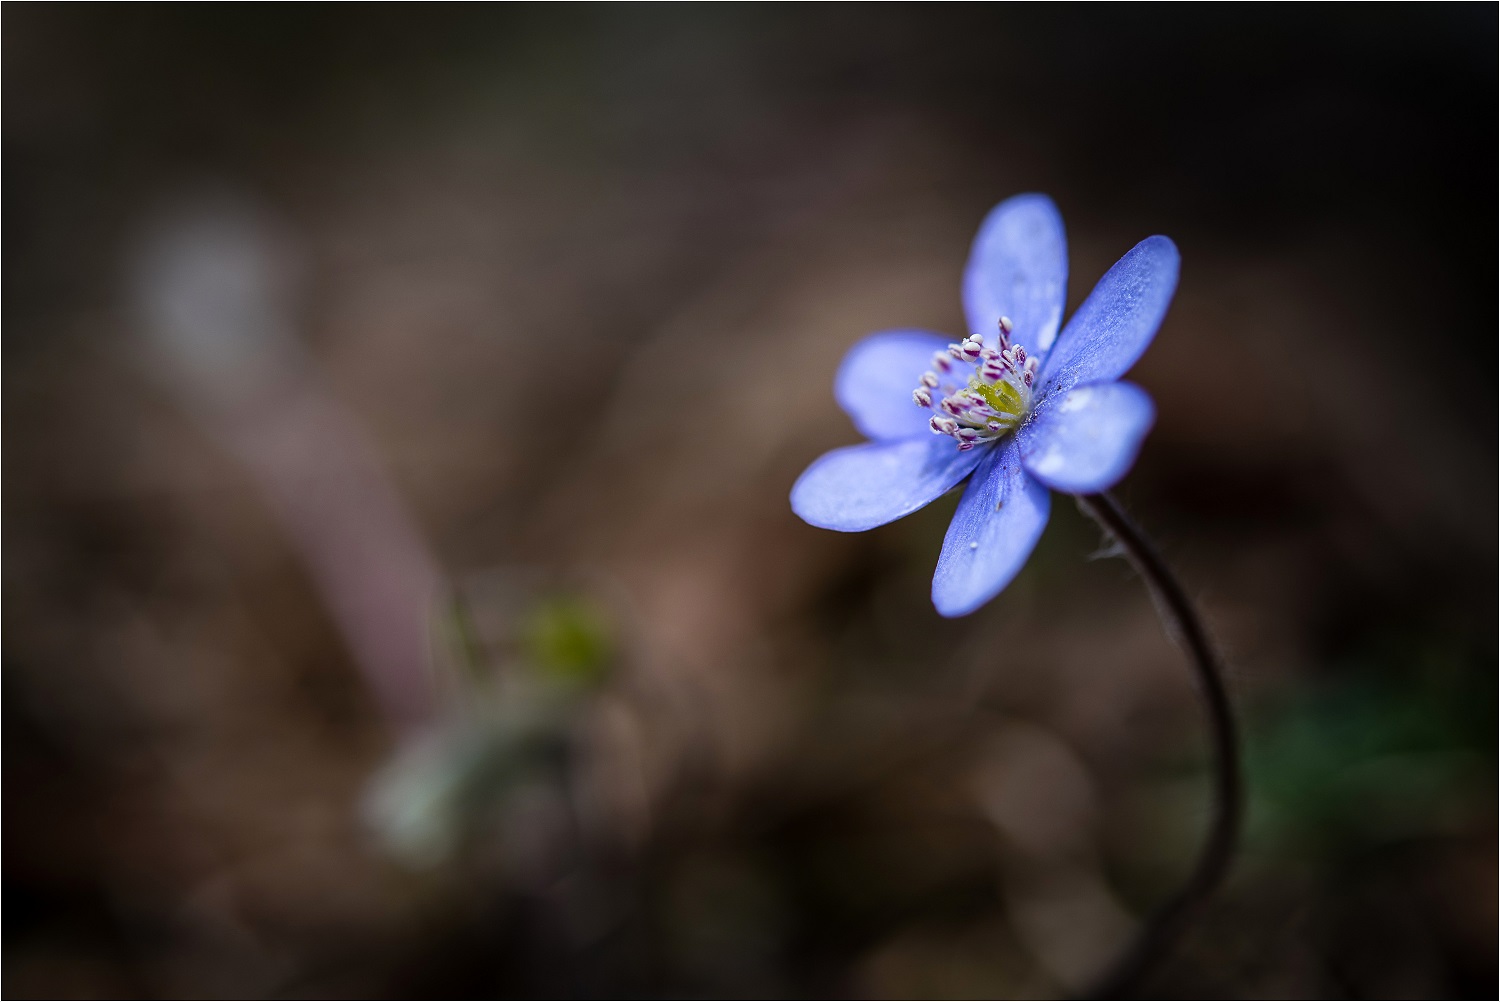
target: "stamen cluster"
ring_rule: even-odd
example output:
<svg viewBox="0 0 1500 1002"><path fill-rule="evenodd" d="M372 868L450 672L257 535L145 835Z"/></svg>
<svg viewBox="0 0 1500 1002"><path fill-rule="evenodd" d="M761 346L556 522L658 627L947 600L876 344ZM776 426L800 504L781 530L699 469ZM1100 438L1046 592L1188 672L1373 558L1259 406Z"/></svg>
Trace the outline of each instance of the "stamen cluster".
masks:
<svg viewBox="0 0 1500 1002"><path fill-rule="evenodd" d="M932 369L922 375L920 385L912 392L914 403L936 411L929 423L933 433L955 437L962 452L1004 436L1023 421L1029 410L1038 361L1028 356L1023 345L1010 343L1013 326L1008 317L999 318L999 348L985 346L983 335L973 334L932 357Z"/></svg>

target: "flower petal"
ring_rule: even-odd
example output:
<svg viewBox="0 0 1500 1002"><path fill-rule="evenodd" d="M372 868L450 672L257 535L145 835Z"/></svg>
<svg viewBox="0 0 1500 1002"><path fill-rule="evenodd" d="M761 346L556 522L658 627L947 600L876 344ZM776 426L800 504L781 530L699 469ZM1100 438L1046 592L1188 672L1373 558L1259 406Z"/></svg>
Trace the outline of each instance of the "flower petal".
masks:
<svg viewBox="0 0 1500 1002"><path fill-rule="evenodd" d="M1117 379L1130 369L1151 342L1169 306L1177 281L1180 257L1175 244L1165 236L1152 236L1136 245L1107 272L1070 319L1041 370L1039 402L1056 393L1064 393L1078 385Z"/></svg>
<svg viewBox="0 0 1500 1002"><path fill-rule="evenodd" d="M835 397L861 433L872 439L890 439L931 434L928 424L933 412L914 403L912 393L924 372L930 369L933 354L944 350L954 339L919 330L893 330L870 335L857 343L847 352L835 377Z"/></svg>
<svg viewBox="0 0 1500 1002"><path fill-rule="evenodd" d="M1021 569L1044 530L1050 511L1050 492L1024 472L1014 437L993 450L969 482L945 538L933 581L932 598L940 615L955 617L973 612L1000 592Z"/></svg>
<svg viewBox="0 0 1500 1002"><path fill-rule="evenodd" d="M952 438L929 434L925 437L885 442L873 442L834 450L817 459L799 478L791 491L791 504L795 513L814 526L842 531L863 531L893 521L927 505L968 475L990 449L958 450Z"/></svg>
<svg viewBox="0 0 1500 1002"><path fill-rule="evenodd" d="M1155 408L1146 391L1127 381L1080 386L1053 398L1054 404L1019 431L1017 437L1022 465L1033 476L1051 489L1073 494L1093 493L1109 489L1122 479L1133 464L1145 436L1154 422Z"/></svg>
<svg viewBox="0 0 1500 1002"><path fill-rule="evenodd" d="M1056 339L1065 303L1068 261L1065 234L1061 216L1052 201L1044 195L1032 194L1013 197L995 207L981 225L966 266L962 295L971 334L980 333L991 346L996 343L998 319L1005 314L1015 323L1011 341L1024 345L1028 353L1042 360Z"/></svg>

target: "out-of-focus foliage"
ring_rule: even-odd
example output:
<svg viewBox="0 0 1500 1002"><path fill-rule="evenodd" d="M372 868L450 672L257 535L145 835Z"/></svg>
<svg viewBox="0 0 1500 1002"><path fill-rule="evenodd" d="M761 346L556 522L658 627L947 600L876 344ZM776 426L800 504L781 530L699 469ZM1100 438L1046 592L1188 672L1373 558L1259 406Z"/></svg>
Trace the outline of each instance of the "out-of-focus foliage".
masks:
<svg viewBox="0 0 1500 1002"><path fill-rule="evenodd" d="M612 653L607 625L598 610L584 601L564 596L541 602L533 613L526 629L528 661L538 672L564 683L587 683L599 680L607 668Z"/></svg>
<svg viewBox="0 0 1500 1002"><path fill-rule="evenodd" d="M1423 650L1420 637L1378 655L1353 659L1344 680L1281 697L1259 714L1249 742L1249 771L1255 796L1251 832L1252 846L1311 853L1326 859L1373 847L1416 839L1455 836L1485 824L1493 815L1486 794L1495 788L1495 676L1483 670L1484 658L1439 648Z"/></svg>

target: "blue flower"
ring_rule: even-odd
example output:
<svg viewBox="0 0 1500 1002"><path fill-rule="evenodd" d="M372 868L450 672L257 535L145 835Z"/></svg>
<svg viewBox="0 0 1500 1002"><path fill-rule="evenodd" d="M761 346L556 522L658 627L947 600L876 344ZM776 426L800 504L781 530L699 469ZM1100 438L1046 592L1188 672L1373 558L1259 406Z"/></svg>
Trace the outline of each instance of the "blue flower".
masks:
<svg viewBox="0 0 1500 1002"><path fill-rule="evenodd" d="M835 378L835 397L869 442L833 450L812 463L790 492L793 510L811 525L847 532L867 530L913 513L969 477L942 547L932 586L933 603L943 616L968 615L999 593L1022 567L1048 522L1051 490L1081 495L1109 489L1128 472L1154 419L1154 405L1142 388L1119 380L1148 347L1166 312L1176 286L1180 255L1170 239L1153 235L1135 246L1108 271L1060 332L1067 274L1066 242L1061 217L1049 197L1033 194L1014 197L992 209L975 239L963 278L963 299L971 336L960 342L920 330L892 330L868 336L848 351Z"/></svg>

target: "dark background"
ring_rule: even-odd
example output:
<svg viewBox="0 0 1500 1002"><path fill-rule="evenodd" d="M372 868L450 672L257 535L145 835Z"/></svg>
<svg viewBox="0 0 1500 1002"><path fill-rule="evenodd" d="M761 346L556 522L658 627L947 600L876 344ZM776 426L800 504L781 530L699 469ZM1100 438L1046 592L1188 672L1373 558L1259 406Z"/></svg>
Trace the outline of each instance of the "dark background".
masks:
<svg viewBox="0 0 1500 1002"><path fill-rule="evenodd" d="M1135 240L1162 231L1183 250L1182 284L1159 338L1132 375L1156 398L1160 419L1121 495L1178 566L1228 654L1247 736L1252 812L1234 879L1150 988L1159 997L1493 997L1496 987L1495 7L1492 5L794 7L8 6L4 16L4 994L17 997L692 996L1043 997L1079 991L1185 872L1206 817L1205 734L1185 671L1138 584L1064 497L1023 576L976 616L944 622L926 592L953 500L857 537L813 530L790 514L786 491L819 452L857 439L828 392L840 354L867 331L906 325L963 333L957 286L970 238L991 205L1022 190L1052 194L1070 227L1072 306ZM319 507L276 502L277 459L247 463L243 443L279 419L316 468L345 453L274 406L235 406L166 363L130 303L141 234L207 189L276 223L303 276L292 331L303 375L390 478L358 496L401 498L364 536L413 527L449 598L432 614L439 706L379 704L317 563Z"/></svg>

